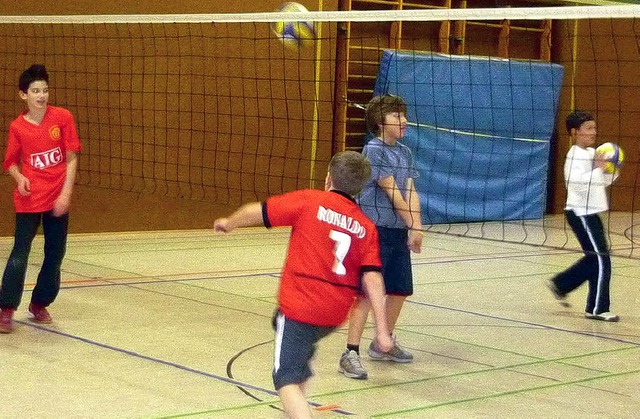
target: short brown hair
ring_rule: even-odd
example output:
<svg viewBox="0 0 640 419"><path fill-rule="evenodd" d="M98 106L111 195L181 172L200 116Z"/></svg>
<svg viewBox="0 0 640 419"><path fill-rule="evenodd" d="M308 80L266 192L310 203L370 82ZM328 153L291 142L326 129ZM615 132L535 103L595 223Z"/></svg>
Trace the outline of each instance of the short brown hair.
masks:
<svg viewBox="0 0 640 419"><path fill-rule="evenodd" d="M379 134L380 128L384 121L385 115L395 112L406 114L407 108L405 101L401 97L390 94L386 94L384 95L374 96L367 105L366 110L366 119L367 127L372 134Z"/></svg>
<svg viewBox="0 0 640 419"><path fill-rule="evenodd" d="M368 159L360 153L353 151L343 151L334 155L329 165L329 172L331 176L332 184L333 188L353 196L358 195L371 176L371 167Z"/></svg>

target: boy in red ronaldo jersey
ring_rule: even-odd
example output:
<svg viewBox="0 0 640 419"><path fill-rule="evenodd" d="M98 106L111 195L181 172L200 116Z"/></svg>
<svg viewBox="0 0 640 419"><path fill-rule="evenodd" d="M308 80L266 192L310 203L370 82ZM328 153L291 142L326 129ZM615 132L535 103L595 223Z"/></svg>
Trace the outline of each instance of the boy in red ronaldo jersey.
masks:
<svg viewBox="0 0 640 419"><path fill-rule="evenodd" d="M286 412L290 417L301 418L311 417L309 406L305 399L304 386L312 374L310 363L317 342L343 323L361 286L370 300L375 320L378 344L383 351L393 349L393 343L389 334L384 306L384 290L377 232L375 225L364 215L353 199L360 191L370 176L371 170L368 160L358 152L346 151L335 155L331 160L325 184L325 191L311 190L296 191L268 198L264 203L257 202L243 205L229 217L216 220L214 226L216 231L229 232L236 228L263 224L268 228L278 226L293 226L279 290L279 309L274 319L276 332L273 380Z"/></svg>
<svg viewBox="0 0 640 419"><path fill-rule="evenodd" d="M0 333L9 333L13 330L12 317L21 301L28 259L32 242L41 222L45 239L44 258L30 302L29 312L35 322L48 323L52 321L46 308L55 300L60 288L60 269L65 252L68 226L68 212L77 169L77 154L81 149L73 117L68 110L48 105L49 92L47 71L43 65L33 65L21 74L19 81L19 97L25 101L27 108L10 125L6 152L3 167L16 181L17 186L14 192L14 203L16 211L15 236L14 245L4 272L0 289Z"/></svg>

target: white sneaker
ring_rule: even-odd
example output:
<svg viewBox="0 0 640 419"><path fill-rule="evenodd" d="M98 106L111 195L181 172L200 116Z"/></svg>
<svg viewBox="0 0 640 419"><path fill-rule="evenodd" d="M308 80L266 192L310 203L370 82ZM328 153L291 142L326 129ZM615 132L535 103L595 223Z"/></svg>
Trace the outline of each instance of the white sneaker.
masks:
<svg viewBox="0 0 640 419"><path fill-rule="evenodd" d="M609 322L618 322L619 320L619 316L614 314L610 312L605 312L603 313L595 314L589 313L585 313L585 318L590 319L599 320Z"/></svg>

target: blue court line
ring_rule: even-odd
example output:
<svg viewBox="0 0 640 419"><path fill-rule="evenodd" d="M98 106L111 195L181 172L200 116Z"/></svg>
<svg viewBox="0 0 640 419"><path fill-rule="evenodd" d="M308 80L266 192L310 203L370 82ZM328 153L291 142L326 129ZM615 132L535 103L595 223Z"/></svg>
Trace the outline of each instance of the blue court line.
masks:
<svg viewBox="0 0 640 419"><path fill-rule="evenodd" d="M640 342L637 342L585 332L578 331L561 328L537 323L518 320L460 309L433 304L407 299L406 301L413 304L457 312L476 316L526 325L541 328L603 339L623 343L640 346ZM99 281L104 281L109 283L64 287L61 288L68 289L113 286L129 286L151 284L164 284L178 282L185 282L217 279L240 278L263 276L270 276L275 277L279 275L274 273L259 273L255 274L233 275L214 277L205 277L187 278L164 280L152 280L121 283L108 282L108 280L96 278ZM423 264L437 264L444 263L440 261L424 262ZM476 260L476 258L464 259L464 261ZM25 290L25 292L29 292L33 290ZM457 260L458 263L463 260Z"/></svg>
<svg viewBox="0 0 640 419"><path fill-rule="evenodd" d="M487 318L532 326L544 329L559 331L564 332L607 340L615 342L628 344L636 346L640 346L640 342L636 342L587 332L566 329L537 323L518 320L497 316L475 312L467 310L443 306L406 299L406 301L413 304L461 313ZM588 320L592 322L597 320Z"/></svg>
<svg viewBox="0 0 640 419"><path fill-rule="evenodd" d="M37 325L26 321L14 320L14 322L64 337L79 341L84 343L127 355L144 360L160 364L221 381L236 386L250 389L273 396L278 397L278 393L274 390L271 390L215 374L202 371L189 367L161 359L140 354L136 352L98 342L90 339L51 329ZM345 415L354 415L354 413L337 409L331 411ZM314 407L321 407L325 405L311 401L307 402Z"/></svg>

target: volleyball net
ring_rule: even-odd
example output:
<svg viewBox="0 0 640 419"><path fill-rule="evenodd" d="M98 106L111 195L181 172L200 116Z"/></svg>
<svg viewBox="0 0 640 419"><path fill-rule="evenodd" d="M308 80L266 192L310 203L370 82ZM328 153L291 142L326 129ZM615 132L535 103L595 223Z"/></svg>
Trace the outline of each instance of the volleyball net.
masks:
<svg viewBox="0 0 640 419"><path fill-rule="evenodd" d="M573 108L591 111L597 118L600 142L615 142L623 148L627 157L620 178L609 189L612 212L606 217L613 253L625 256L638 256L635 228L639 206L637 122L640 118L640 101L636 100L640 81L640 6L447 9L411 3L413 10L393 10L383 2L353 2L351 11L204 15L50 16L4 16L0 24L0 102L3 132L24 106L15 98L18 74L33 63L45 63L51 74L51 104L67 107L74 115L84 147L77 180L81 185L233 205L300 188L322 188L329 160L334 153L345 149L360 150L367 140L363 108L374 94L399 93L407 102L409 125L406 141L416 157L425 229L435 232L561 248L576 246L561 215L566 194L561 168L570 145L563 119ZM314 23L317 39L301 48L289 48L271 32L271 22L306 21Z"/></svg>

